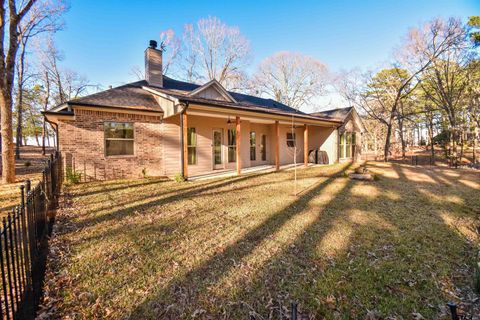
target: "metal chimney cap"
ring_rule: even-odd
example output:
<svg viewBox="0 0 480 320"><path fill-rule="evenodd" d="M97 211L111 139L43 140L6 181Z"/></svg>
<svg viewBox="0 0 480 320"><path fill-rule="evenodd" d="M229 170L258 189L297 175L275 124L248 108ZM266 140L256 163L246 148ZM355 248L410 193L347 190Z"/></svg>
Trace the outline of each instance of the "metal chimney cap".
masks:
<svg viewBox="0 0 480 320"><path fill-rule="evenodd" d="M153 40L150 40L149 43L149 47L155 49L157 48L157 41Z"/></svg>

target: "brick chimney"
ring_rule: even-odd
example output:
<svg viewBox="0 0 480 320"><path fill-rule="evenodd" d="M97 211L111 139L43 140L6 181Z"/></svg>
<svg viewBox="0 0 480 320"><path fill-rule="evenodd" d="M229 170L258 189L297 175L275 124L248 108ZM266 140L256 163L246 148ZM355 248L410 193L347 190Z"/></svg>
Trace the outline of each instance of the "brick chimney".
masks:
<svg viewBox="0 0 480 320"><path fill-rule="evenodd" d="M145 78L149 85L153 86L162 87L163 85L162 60L162 50L157 49L157 42L154 40L150 40L149 46L145 51Z"/></svg>

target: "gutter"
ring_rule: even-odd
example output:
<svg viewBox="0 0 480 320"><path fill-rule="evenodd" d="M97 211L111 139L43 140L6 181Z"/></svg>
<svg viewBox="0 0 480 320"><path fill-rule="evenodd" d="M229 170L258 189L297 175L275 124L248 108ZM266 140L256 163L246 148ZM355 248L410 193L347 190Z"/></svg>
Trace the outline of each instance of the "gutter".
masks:
<svg viewBox="0 0 480 320"><path fill-rule="evenodd" d="M58 124L53 122L49 121L45 115L44 113L44 118L45 122L49 123L54 129L56 137L56 150L58 153L59 149L59 135Z"/></svg>
<svg viewBox="0 0 480 320"><path fill-rule="evenodd" d="M91 107L96 107L117 110L124 110L135 111L153 113L159 113L163 114L163 110L155 110L138 108L130 107L112 106L95 104L89 103L85 103L69 102L68 105L71 106L77 106L82 107L80 106Z"/></svg>

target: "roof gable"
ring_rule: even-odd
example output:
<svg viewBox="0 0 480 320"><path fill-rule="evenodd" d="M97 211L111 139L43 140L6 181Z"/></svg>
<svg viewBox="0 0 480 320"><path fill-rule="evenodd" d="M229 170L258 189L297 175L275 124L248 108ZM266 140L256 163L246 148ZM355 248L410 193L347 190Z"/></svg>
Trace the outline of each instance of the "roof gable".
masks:
<svg viewBox="0 0 480 320"><path fill-rule="evenodd" d="M330 117L340 119L343 121L344 125L348 123L351 120L353 120L353 124L362 132L365 132L365 127L361 118L354 107L348 107L344 108L340 108L313 113L309 115L320 117Z"/></svg>
<svg viewBox="0 0 480 320"><path fill-rule="evenodd" d="M348 107L344 108L340 108L329 110L312 113L309 115L318 116L331 117L340 119L344 121L347 117L354 109L353 107Z"/></svg>
<svg viewBox="0 0 480 320"><path fill-rule="evenodd" d="M230 94L217 80L214 79L204 85L197 88L189 93L188 96L201 98L219 101L225 101L234 103L238 103Z"/></svg>

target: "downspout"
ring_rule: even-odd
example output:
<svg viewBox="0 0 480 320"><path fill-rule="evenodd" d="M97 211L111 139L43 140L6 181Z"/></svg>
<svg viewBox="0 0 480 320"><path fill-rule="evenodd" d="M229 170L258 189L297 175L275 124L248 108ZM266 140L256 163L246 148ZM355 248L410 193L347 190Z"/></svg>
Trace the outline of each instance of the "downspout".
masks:
<svg viewBox="0 0 480 320"><path fill-rule="evenodd" d="M59 149L59 137L58 124L53 122L49 121L45 115L44 114L45 121L51 125L54 129L56 138L56 150L58 153Z"/></svg>
<svg viewBox="0 0 480 320"><path fill-rule="evenodd" d="M183 132L184 132L184 127L183 116L185 113L189 105L188 101L184 103L181 103L179 104L184 106L180 112L180 131L181 151L181 174L183 178L185 178L184 165L184 148L185 144Z"/></svg>

